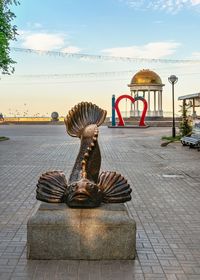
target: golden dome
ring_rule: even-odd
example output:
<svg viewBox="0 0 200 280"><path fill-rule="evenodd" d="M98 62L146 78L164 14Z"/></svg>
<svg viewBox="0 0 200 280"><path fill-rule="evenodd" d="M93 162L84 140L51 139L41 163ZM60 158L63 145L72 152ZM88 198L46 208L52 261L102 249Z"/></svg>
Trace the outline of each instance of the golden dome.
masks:
<svg viewBox="0 0 200 280"><path fill-rule="evenodd" d="M162 85L162 83L161 79L158 74L148 69L144 69L142 70L141 70L134 75L131 81L131 83L130 85L134 84L141 85Z"/></svg>

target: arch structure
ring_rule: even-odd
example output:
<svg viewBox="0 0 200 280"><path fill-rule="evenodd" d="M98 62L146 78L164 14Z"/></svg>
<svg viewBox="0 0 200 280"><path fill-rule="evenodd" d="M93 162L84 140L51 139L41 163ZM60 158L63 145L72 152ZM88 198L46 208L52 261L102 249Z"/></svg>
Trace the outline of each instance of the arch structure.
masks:
<svg viewBox="0 0 200 280"><path fill-rule="evenodd" d="M131 95L131 97L135 98L135 99L140 96L147 100L148 104L147 117L163 117L162 96L162 89L164 85L161 80L161 79L158 74L150 70L146 69L145 69L136 73L133 77L130 84L128 84L128 87L130 87ZM141 116L141 111L140 111L138 102L134 102L136 103L131 103L130 110L130 116L132 117L136 117Z"/></svg>
<svg viewBox="0 0 200 280"><path fill-rule="evenodd" d="M125 126L125 124L123 118L119 109L119 104L122 99L129 99L131 102L131 104L135 104L135 102L141 100L143 104L143 110L141 116L140 115L139 127L146 127L145 120L148 104L147 106L147 102L143 97L139 96L135 98L131 97L133 96L127 95L126 94L118 97L115 103L115 109L117 113L119 121L118 124L118 126Z"/></svg>

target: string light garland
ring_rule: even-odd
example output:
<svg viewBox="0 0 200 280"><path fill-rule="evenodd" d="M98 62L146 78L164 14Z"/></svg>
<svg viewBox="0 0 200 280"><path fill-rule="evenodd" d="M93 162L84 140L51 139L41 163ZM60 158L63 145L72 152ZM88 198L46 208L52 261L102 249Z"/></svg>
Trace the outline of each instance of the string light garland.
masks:
<svg viewBox="0 0 200 280"><path fill-rule="evenodd" d="M46 79L51 78L62 78L66 79L75 78L82 78L86 77L91 78L102 77L119 76L123 75L132 74L134 73L134 70L127 70L123 71L118 71L102 72L76 73L57 74L31 74L17 75L11 76L13 78L42 78ZM10 75L9 77L10 78Z"/></svg>
<svg viewBox="0 0 200 280"><path fill-rule="evenodd" d="M10 50L17 52L29 53L33 54L42 55L46 55L58 57L69 58L83 59L90 60L114 61L129 62L138 62L159 63L168 63L175 64L179 63L184 64L200 64L200 59L194 59L196 60L188 59L168 59L148 58L143 58L123 57L107 56L101 55L83 54L75 53L71 53L56 51L39 50L24 48L18 48L14 47Z"/></svg>
<svg viewBox="0 0 200 280"><path fill-rule="evenodd" d="M124 71L119 71L101 72L81 73L58 74L27 74L8 76L4 76L1 81L11 81L9 82L15 81L19 79L61 79L66 81L67 80L79 78L81 79L84 78L88 78L91 80L85 80L90 82L93 78L97 79L98 78L103 79L101 78L118 77L125 75L127 76L128 74L132 75L137 71L135 70L126 70ZM181 73L182 76L189 75L200 75L200 72L194 72L190 73ZM116 79L110 79L108 80L103 80L106 81L112 81ZM77 82L83 82L83 80L81 80Z"/></svg>

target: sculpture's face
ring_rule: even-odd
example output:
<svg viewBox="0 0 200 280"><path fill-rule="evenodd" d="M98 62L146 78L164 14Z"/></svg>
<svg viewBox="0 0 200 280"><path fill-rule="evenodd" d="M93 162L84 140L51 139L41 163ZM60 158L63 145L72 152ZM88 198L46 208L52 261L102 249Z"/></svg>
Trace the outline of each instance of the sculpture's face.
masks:
<svg viewBox="0 0 200 280"><path fill-rule="evenodd" d="M102 200L102 193L100 189L96 184L92 182L87 179L81 179L81 180L69 186L68 189L67 204L71 207L89 208L98 207L100 204Z"/></svg>

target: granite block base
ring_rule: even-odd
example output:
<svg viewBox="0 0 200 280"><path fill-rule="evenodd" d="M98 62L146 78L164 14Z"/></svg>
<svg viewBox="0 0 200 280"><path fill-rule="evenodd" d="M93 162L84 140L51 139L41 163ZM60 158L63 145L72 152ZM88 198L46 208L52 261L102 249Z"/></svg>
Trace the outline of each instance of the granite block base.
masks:
<svg viewBox="0 0 200 280"><path fill-rule="evenodd" d="M64 204L52 204L42 203L36 213L29 220L27 226L27 259L82 259L86 260L131 259L135 259L136 233L136 223L129 215L124 204L105 204L98 208L88 209L73 209Z"/></svg>

